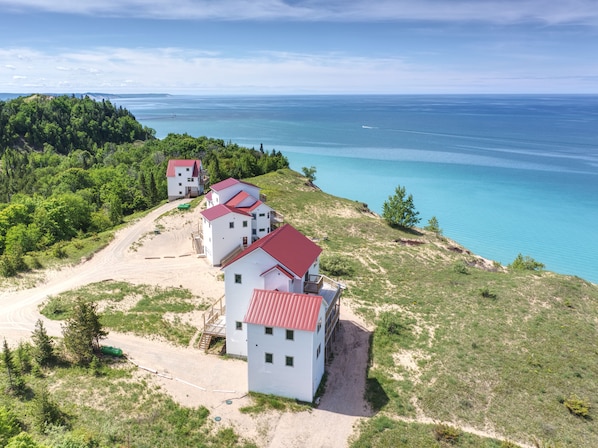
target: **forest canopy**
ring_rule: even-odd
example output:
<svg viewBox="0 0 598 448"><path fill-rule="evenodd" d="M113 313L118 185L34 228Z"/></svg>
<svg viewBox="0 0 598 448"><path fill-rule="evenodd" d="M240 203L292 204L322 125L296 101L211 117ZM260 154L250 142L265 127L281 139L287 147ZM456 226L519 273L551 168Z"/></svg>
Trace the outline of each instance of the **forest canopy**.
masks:
<svg viewBox="0 0 598 448"><path fill-rule="evenodd" d="M130 112L106 100L96 101L88 97L34 95L0 102L0 258L0 267L23 267L23 263L13 258L32 251L41 250L79 235L88 235L108 229L122 222L124 216L150 208L167 198L166 169L169 158L201 159L211 184L230 177L240 178L251 177L288 167L288 160L279 152L250 149L219 139L172 134L161 140L155 138L155 131L140 124Z"/></svg>

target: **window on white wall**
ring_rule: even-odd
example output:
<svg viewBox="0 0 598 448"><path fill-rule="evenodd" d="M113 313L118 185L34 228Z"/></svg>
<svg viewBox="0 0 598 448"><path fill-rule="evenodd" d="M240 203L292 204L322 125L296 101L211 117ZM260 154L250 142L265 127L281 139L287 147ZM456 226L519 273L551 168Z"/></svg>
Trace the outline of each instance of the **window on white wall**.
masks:
<svg viewBox="0 0 598 448"><path fill-rule="evenodd" d="M235 283L240 284L242 283L242 274L235 274Z"/></svg>
<svg viewBox="0 0 598 448"><path fill-rule="evenodd" d="M273 327L265 327L265 334L268 335L273 335Z"/></svg>
<svg viewBox="0 0 598 448"><path fill-rule="evenodd" d="M244 228L248 227L248 221L246 220L243 221L243 226Z"/></svg>
<svg viewBox="0 0 598 448"><path fill-rule="evenodd" d="M285 364L286 366L293 367L294 365L294 357L289 356L285 356Z"/></svg>
<svg viewBox="0 0 598 448"><path fill-rule="evenodd" d="M321 329L322 325L322 319L320 318L317 324L317 332L319 333Z"/></svg>
<svg viewBox="0 0 598 448"><path fill-rule="evenodd" d="M242 322L238 321L236 321L235 324L236 330L242 330Z"/></svg>
<svg viewBox="0 0 598 448"><path fill-rule="evenodd" d="M316 358L319 358L321 351L321 344L319 344L317 348L316 354Z"/></svg>
<svg viewBox="0 0 598 448"><path fill-rule="evenodd" d="M286 332L286 339L289 340L294 340L294 330L291 330L287 329Z"/></svg>
<svg viewBox="0 0 598 448"><path fill-rule="evenodd" d="M229 222L229 228L232 229L234 228L234 220L233 222Z"/></svg>
<svg viewBox="0 0 598 448"><path fill-rule="evenodd" d="M265 353L265 362L268 363L272 364L273 362L273 354L271 353Z"/></svg>

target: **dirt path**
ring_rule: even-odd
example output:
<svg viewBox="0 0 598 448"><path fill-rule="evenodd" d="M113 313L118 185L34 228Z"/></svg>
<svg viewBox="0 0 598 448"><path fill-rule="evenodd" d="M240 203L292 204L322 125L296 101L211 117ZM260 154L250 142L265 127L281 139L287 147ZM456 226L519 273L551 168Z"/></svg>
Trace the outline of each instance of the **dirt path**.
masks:
<svg viewBox="0 0 598 448"><path fill-rule="evenodd" d="M289 413L272 413L256 416L239 413L239 408L248 404L246 362L206 354L193 348L173 346L164 342L111 332L105 344L121 347L132 362L139 366L139 372L160 385L163 390L184 406L206 406L214 417L220 417L218 425L232 426L242 436L253 440L261 447L343 447L352 433L356 422L370 413L363 399L369 335L362 323L344 303L341 310L341 325L334 348L334 357L328 368L328 380L326 392L318 408L309 412ZM224 283L216 279L221 270L209 266L205 260L197 257L192 251L190 235L196 229L200 218L199 209L185 213L164 214L176 208L180 201L162 206L118 232L111 244L84 263L47 273L45 281L35 288L0 292L0 334L12 344L28 339L40 314L37 308L47 297L91 283L110 279L166 286L181 286L208 300L216 300L224 294ZM61 336L60 323L43 319L50 335ZM153 232L157 225L162 229L158 235Z"/></svg>

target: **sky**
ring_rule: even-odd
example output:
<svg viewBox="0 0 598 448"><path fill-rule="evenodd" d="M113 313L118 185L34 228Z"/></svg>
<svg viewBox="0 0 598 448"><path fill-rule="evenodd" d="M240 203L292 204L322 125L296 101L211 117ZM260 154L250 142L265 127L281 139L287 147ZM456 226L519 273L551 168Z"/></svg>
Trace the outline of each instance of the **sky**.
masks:
<svg viewBox="0 0 598 448"><path fill-rule="evenodd" d="M262 94L363 94L598 93L598 0L112 0L0 0L0 93L79 93Z"/></svg>

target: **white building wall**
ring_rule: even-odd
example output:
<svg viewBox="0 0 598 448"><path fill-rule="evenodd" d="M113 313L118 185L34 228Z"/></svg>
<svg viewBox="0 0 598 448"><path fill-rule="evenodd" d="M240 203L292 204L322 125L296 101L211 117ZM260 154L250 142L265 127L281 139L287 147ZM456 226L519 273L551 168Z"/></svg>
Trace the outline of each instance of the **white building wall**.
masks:
<svg viewBox="0 0 598 448"><path fill-rule="evenodd" d="M227 354L238 356L247 356L247 337L246 326L243 321L249 305L254 289L265 289L265 279L261 274L268 269L276 265L276 261L269 255L259 248L235 262L223 268L225 275L226 319L226 348ZM236 275L241 275L241 283L236 283ZM237 322L241 322L241 329L237 329Z"/></svg>
<svg viewBox="0 0 598 448"><path fill-rule="evenodd" d="M327 307L324 300L322 300L322 305L318 317L318 323L322 323L316 327L316 331L312 339L313 343L312 348L312 360L313 358L311 379L312 381L312 397L314 396L319 386L325 371L325 340L326 330L325 326L326 318L326 313Z"/></svg>
<svg viewBox="0 0 598 448"><path fill-rule="evenodd" d="M272 270L264 276L264 289L269 290L276 290L286 292L290 292L292 283L291 279L287 276L278 270Z"/></svg>
<svg viewBox="0 0 598 448"><path fill-rule="evenodd" d="M167 177L167 182L168 200L185 197L189 187L193 195L198 195L203 193L203 185L200 181L200 177L193 177L193 167L175 167L175 177Z"/></svg>
<svg viewBox="0 0 598 448"><path fill-rule="evenodd" d="M208 222L205 218L203 218L204 250L208 259L212 265L220 265L222 259L228 255L242 244L245 237L247 244L251 244L251 218L252 217L232 212ZM242 225L245 221L246 225ZM233 226L231 229L231 222Z"/></svg>
<svg viewBox="0 0 598 448"><path fill-rule="evenodd" d="M252 217L255 217L252 221L253 235L258 238L261 238L271 232L271 228L270 213L272 212L272 208L267 205L262 203L252 211Z"/></svg>
<svg viewBox="0 0 598 448"><path fill-rule="evenodd" d="M292 398L307 402L312 401L324 373L324 338L325 330L323 325L319 333L313 332L294 330L294 340L286 340L286 329L275 327L272 335L266 334L264 326L248 324L248 387L250 391ZM293 367L286 365L286 356L293 357ZM325 307L322 303L320 314L323 320L325 316ZM272 363L266 362L266 353L272 354ZM321 348L319 356L315 353L319 344Z"/></svg>

